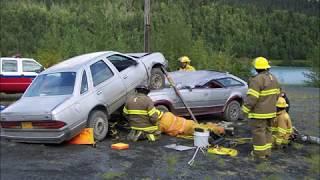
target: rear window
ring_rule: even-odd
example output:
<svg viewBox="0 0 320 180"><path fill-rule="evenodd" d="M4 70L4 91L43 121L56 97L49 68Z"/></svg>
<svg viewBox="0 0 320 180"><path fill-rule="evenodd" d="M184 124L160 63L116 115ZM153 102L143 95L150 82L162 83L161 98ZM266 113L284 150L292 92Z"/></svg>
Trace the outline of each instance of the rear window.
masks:
<svg viewBox="0 0 320 180"><path fill-rule="evenodd" d="M26 97L40 96L44 96L65 95L69 95L73 93L75 81L76 73L74 72L58 72L60 73L55 73L39 75L32 83L28 89L25 94Z"/></svg>
<svg viewBox="0 0 320 180"><path fill-rule="evenodd" d="M222 85L226 87L238 86L242 86L245 85L241 82L235 79L231 78L221 78L223 79L218 79L217 81L222 84Z"/></svg>

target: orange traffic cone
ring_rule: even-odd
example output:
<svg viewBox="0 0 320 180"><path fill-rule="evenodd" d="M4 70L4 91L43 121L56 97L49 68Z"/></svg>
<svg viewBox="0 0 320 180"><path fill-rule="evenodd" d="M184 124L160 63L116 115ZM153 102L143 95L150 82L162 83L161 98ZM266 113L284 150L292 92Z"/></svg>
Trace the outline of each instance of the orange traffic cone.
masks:
<svg viewBox="0 0 320 180"><path fill-rule="evenodd" d="M80 133L81 134L79 134L69 141L69 144L90 144L95 145L94 137L93 132L93 128L87 128L83 129Z"/></svg>

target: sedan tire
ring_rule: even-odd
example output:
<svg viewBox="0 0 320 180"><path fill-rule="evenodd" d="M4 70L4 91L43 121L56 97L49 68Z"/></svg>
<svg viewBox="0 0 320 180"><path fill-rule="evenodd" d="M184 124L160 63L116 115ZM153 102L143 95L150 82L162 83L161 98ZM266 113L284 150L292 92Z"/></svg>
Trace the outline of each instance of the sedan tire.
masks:
<svg viewBox="0 0 320 180"><path fill-rule="evenodd" d="M235 101L231 101L227 106L224 112L224 119L227 121L237 121L239 118L241 110L241 107L239 102L234 100Z"/></svg>
<svg viewBox="0 0 320 180"><path fill-rule="evenodd" d="M165 77L163 73L160 68L153 68L151 71L150 84L150 86L149 84L150 89L160 89L164 87L165 83Z"/></svg>
<svg viewBox="0 0 320 180"><path fill-rule="evenodd" d="M107 116L104 112L100 111L93 111L90 116L89 119L88 126L91 128L93 128L94 136L95 141L102 141L106 136L108 132L108 121Z"/></svg>

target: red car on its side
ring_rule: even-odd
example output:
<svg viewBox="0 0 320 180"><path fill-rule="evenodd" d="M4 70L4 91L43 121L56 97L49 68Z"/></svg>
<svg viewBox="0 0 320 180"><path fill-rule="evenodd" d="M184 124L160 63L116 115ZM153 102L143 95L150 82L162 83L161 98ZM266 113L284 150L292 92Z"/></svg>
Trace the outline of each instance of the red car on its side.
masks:
<svg viewBox="0 0 320 180"><path fill-rule="evenodd" d="M42 65L35 60L34 59L26 58L3 57L2 57L0 59L0 92L8 93L23 93L28 87L34 78L44 69Z"/></svg>

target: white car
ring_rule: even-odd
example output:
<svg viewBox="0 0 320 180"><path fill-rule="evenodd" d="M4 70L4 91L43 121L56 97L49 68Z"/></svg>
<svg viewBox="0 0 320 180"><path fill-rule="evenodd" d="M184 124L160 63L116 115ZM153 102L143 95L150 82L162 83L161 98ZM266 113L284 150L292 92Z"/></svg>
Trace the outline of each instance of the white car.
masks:
<svg viewBox="0 0 320 180"><path fill-rule="evenodd" d="M5 57L1 57L0 60L0 92L9 93L23 93L31 83L34 78L44 69L42 65L35 60L30 58L21 58Z"/></svg>

